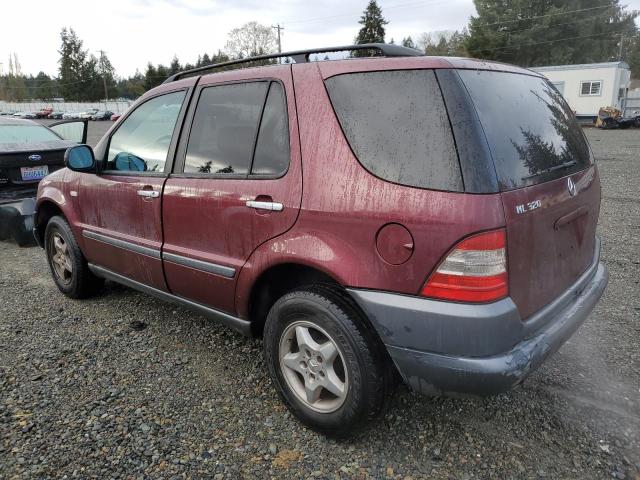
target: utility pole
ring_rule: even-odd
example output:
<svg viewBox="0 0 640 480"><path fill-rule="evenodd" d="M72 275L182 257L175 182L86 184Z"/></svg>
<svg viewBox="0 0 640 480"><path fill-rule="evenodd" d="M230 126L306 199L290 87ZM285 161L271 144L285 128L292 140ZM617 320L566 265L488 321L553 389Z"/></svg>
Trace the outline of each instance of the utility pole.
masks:
<svg viewBox="0 0 640 480"><path fill-rule="evenodd" d="M282 53L281 40L281 30L284 30L284 26L283 28L279 23L275 26L272 26L272 28L277 30L277 31L278 53ZM278 63L281 63L282 58L278 58Z"/></svg>
<svg viewBox="0 0 640 480"><path fill-rule="evenodd" d="M106 71L104 61L104 51L100 49L100 64L102 72L103 81L104 93L105 97L104 101L105 105L105 112L107 109L107 102L108 94L106 76Z"/></svg>
<svg viewBox="0 0 640 480"><path fill-rule="evenodd" d="M621 33L620 36L619 54L618 59L620 61L622 61L623 48L624 34L625 33Z"/></svg>

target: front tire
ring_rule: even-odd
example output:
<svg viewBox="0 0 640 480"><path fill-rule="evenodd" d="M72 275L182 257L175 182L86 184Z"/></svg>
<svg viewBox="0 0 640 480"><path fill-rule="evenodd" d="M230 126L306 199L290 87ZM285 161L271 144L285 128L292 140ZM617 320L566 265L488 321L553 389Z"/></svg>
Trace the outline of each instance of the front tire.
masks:
<svg viewBox="0 0 640 480"><path fill-rule="evenodd" d="M332 436L345 436L352 433L383 411L393 387L393 376L382 344L371 330L359 310L347 294L333 287L321 285L291 292L280 298L272 307L267 318L264 334L265 355L272 379L282 399L295 416L311 428Z"/></svg>
<svg viewBox="0 0 640 480"><path fill-rule="evenodd" d="M89 297L97 292L103 284L103 280L95 276L89 269L87 262L78 245L71 229L65 219L59 216L54 216L49 220L45 232L45 250L48 262L54 281L61 292L71 298L77 299Z"/></svg>

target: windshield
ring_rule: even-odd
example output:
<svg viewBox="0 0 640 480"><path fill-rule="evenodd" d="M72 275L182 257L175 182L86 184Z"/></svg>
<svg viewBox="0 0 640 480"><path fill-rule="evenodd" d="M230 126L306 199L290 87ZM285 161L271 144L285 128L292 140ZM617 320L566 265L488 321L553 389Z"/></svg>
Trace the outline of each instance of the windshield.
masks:
<svg viewBox="0 0 640 480"><path fill-rule="evenodd" d="M545 182L571 174L590 166L590 152L581 128L576 122L574 114L559 92L543 78L519 74L489 71L459 70L459 74L470 94L482 124L493 158L501 190L508 190Z"/></svg>
<svg viewBox="0 0 640 480"><path fill-rule="evenodd" d="M62 139L45 127L38 125L26 124L28 125L0 125L0 143L32 143L52 141L58 141Z"/></svg>

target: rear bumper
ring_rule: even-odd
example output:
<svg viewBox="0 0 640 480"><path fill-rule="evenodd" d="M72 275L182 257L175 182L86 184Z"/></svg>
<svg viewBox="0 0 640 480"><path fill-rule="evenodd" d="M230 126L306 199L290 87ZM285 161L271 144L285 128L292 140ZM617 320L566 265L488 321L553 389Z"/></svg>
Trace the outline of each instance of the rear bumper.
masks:
<svg viewBox="0 0 640 480"><path fill-rule="evenodd" d="M29 197L6 203L0 203L0 239L12 237L17 241L19 245L23 246L36 243L33 237L33 220L35 211L36 197Z"/></svg>
<svg viewBox="0 0 640 480"><path fill-rule="evenodd" d="M428 395L453 394L491 395L508 390L521 382L563 344L586 319L600 298L608 282L608 274L605 266L599 262L599 241L593 263L573 285L547 306L523 322L520 318L516 307L509 298L487 305L457 304L401 295L352 289L350 292L371 320L384 342L392 359L406 382L417 391Z"/></svg>

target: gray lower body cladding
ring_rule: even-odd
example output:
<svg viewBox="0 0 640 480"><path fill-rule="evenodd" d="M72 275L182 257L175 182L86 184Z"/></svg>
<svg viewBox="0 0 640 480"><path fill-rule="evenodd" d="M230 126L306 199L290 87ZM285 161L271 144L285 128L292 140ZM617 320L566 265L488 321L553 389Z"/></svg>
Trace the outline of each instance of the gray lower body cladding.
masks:
<svg viewBox="0 0 640 480"><path fill-rule="evenodd" d="M521 382L563 344L586 319L600 298L608 282L607 268L599 262L599 242L597 242L594 261L575 283L552 302L525 321L521 320L515 304L508 298L490 304L474 305L445 302L384 292L350 289L349 292L368 316L384 342L391 357L404 379L413 389L428 395L490 395L508 390Z"/></svg>

